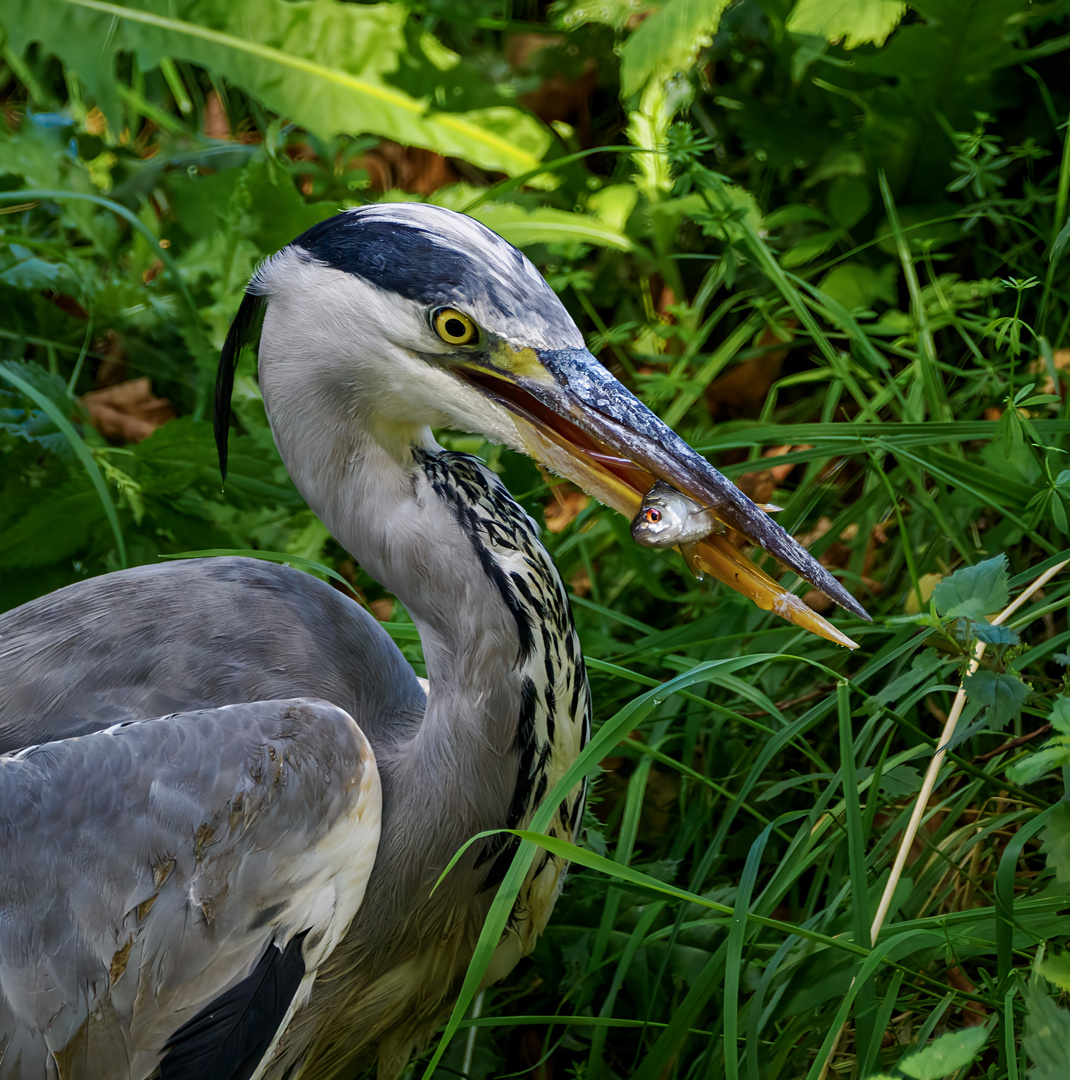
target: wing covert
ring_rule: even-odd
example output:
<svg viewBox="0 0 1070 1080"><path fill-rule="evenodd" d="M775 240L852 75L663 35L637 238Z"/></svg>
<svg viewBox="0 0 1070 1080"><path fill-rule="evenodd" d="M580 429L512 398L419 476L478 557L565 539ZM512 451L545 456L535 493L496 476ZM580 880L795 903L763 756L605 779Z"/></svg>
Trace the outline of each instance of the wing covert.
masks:
<svg viewBox="0 0 1070 1080"><path fill-rule="evenodd" d="M334 948L359 906L375 858L381 815L381 787L371 747L349 714L327 702L295 699L249 703L120 724L104 730L0 756L0 1017L0 1077L43 1078L50 1053L65 1079L94 1078L105 1062L108 1076L146 1077L157 1065L168 1039L200 1010L249 976L270 946L285 951L297 939L304 971L290 1011L307 998L316 969Z"/></svg>

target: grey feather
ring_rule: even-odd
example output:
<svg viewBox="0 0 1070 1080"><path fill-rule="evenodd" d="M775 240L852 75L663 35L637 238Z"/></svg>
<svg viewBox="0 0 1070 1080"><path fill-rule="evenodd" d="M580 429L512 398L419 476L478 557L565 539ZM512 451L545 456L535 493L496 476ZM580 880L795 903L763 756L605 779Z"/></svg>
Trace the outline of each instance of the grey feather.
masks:
<svg viewBox="0 0 1070 1080"><path fill-rule="evenodd" d="M362 783L374 792L365 841L373 851L378 839L378 787L369 746L348 713L323 701L262 701L129 723L0 757L0 829L5 857L0 893L0 1076L44 1076L50 1051L65 1059L65 1077L148 1076L175 1028L244 976L273 940L285 941L307 929L324 936L334 918L348 925L356 904L343 911L310 892L323 869L317 852L340 826L347 830Z"/></svg>

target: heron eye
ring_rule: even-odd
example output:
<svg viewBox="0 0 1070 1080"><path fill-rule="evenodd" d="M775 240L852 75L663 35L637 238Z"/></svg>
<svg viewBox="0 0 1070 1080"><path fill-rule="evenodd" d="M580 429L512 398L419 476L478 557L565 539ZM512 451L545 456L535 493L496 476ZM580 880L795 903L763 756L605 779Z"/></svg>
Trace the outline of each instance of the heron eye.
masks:
<svg viewBox="0 0 1070 1080"><path fill-rule="evenodd" d="M648 523L655 524L659 523L662 519L662 515L660 511L654 508L648 508L645 512L645 519Z"/></svg>
<svg viewBox="0 0 1070 1080"><path fill-rule="evenodd" d="M433 315L433 326L437 334L446 342L452 345L463 345L470 344L478 338L478 331L474 322L466 315L456 309L448 308L440 308Z"/></svg>

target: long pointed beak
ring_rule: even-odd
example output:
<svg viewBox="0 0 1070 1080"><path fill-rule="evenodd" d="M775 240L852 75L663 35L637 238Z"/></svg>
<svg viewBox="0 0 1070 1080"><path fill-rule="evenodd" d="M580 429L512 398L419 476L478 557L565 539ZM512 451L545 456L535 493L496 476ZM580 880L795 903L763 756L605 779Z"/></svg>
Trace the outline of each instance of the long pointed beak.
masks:
<svg viewBox="0 0 1070 1080"><path fill-rule="evenodd" d="M554 471L570 479L603 502L631 518L655 480L661 479L705 507L710 507L718 519L773 556L836 603L864 620L870 615L814 557L625 388L585 348L537 352L501 346L492 366L465 367L463 375L513 413L523 448ZM855 648L855 643L762 571L722 536L712 535L698 544L692 557L698 567L754 601L760 607L839 644Z"/></svg>

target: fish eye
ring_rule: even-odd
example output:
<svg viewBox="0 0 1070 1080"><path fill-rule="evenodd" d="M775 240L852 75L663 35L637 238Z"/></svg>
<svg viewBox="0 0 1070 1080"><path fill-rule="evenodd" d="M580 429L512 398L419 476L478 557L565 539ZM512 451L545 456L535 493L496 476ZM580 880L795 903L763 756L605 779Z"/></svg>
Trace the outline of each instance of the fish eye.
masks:
<svg viewBox="0 0 1070 1080"><path fill-rule="evenodd" d="M472 319L456 309L446 307L435 310L432 317L432 324L435 331L442 340L452 345L466 345L475 342L478 337L478 329Z"/></svg>
<svg viewBox="0 0 1070 1080"><path fill-rule="evenodd" d="M658 509L651 507L646 510L644 514L644 518L647 523L656 524L660 522L662 518L662 514Z"/></svg>

